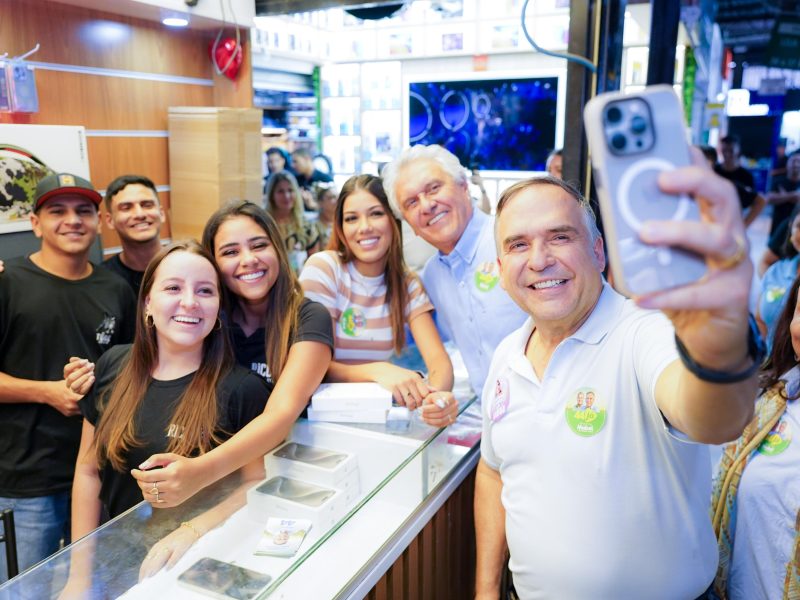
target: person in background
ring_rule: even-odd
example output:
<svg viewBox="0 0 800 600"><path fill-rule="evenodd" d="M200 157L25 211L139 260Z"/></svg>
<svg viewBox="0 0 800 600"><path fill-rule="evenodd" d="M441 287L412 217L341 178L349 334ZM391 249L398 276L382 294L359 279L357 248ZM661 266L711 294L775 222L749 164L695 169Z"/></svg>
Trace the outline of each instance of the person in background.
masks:
<svg viewBox="0 0 800 600"><path fill-rule="evenodd" d="M750 225L762 211L767 201L755 188L755 181L753 175L740 164L741 157L740 139L736 136L730 135L721 138L718 145L719 154L722 160L714 166L714 171L719 175L730 181L735 185L744 217L744 222L746 227Z"/></svg>
<svg viewBox="0 0 800 600"><path fill-rule="evenodd" d="M268 175L269 175L283 171L292 171L291 162L291 158L288 152L282 148L275 146L271 146L266 152Z"/></svg>
<svg viewBox="0 0 800 600"><path fill-rule="evenodd" d="M200 456L187 458L171 453L153 455L132 471L144 498L157 508L176 506L205 487L269 452L286 438L328 369L334 346L330 317L325 307L306 299L288 260L277 226L264 210L249 201L237 201L224 206L212 215L203 231L203 245L213 256L221 272L224 284L232 296L232 306L226 318L237 363L249 368L267 381L269 400L263 413L223 444ZM155 481L166 502L155 503L150 492Z"/></svg>
<svg viewBox="0 0 800 600"><path fill-rule="evenodd" d="M106 190L105 199L105 220L110 229L115 230L121 241L122 251L103 262L103 266L120 276L128 282L135 294L138 294L144 272L149 262L161 250L160 229L166 219L164 211L160 204L156 188L151 180L144 176L128 174L118 177L111 182Z"/></svg>
<svg viewBox="0 0 800 600"><path fill-rule="evenodd" d="M797 255L797 251L792 244L785 244L788 235L789 225L791 218L786 218L781 223L769 237L767 242L767 246L764 250L760 258L757 269L758 275L761 279L769 267L778 261L788 258L792 258Z"/></svg>
<svg viewBox="0 0 800 600"><path fill-rule="evenodd" d="M781 138L775 148L775 154L772 167L769 174L771 179L786 176L788 158L786 154L786 138Z"/></svg>
<svg viewBox="0 0 800 600"><path fill-rule="evenodd" d="M319 237L319 247L321 251L327 248L332 235L338 195L332 184L319 184L316 186L317 194L316 198L319 209L318 219L315 224Z"/></svg>
<svg viewBox="0 0 800 600"><path fill-rule="evenodd" d="M309 151L303 148L295 150L292 154L292 159L297 179L298 184L301 190L304 204L306 210L312 211L317 209L316 203L313 192L313 185L319 183L331 183L333 180L331 176L319 170L314 167L313 158Z"/></svg>
<svg viewBox="0 0 800 600"><path fill-rule="evenodd" d="M800 199L800 151L796 151L789 156L786 165L786 176L777 177L773 179L768 197L769 203L773 205L773 210L770 234L774 233L789 216Z"/></svg>
<svg viewBox="0 0 800 600"><path fill-rule="evenodd" d="M761 282L761 292L757 304L756 317L761 331L766 340L767 345L770 349L774 341L775 326L785 303L787 292L791 287L798 274L800 266L800 207L796 207L787 221L788 225L781 254L788 257L777 261L767 269Z"/></svg>
<svg viewBox="0 0 800 600"><path fill-rule="evenodd" d="M503 286L531 318L497 347L482 396L483 430L475 490L475 516L477 540L476 599L497 599L506 550L510 552L509 566L519 598L697 598L709 587L717 567L717 550L708 510L712 472L707 444L735 439L752 416L757 370L763 356L756 333L748 324L747 302L752 274L738 202L732 186L703 167L693 166L660 175L661 188L670 194L688 193L700 198L704 218L691 228L672 222L649 222L641 229L642 240L653 245L684 247L704 256L709 275L689 286L629 300L617 293L601 278L605 262L603 243L588 203L571 185L550 176L521 181L507 189L499 200L495 233ZM584 411L574 410L576 392L586 391ZM580 564L580 576L575 576L575 556L592 556ZM587 498L591 499L595 518L585 519Z"/></svg>
<svg viewBox="0 0 800 600"><path fill-rule="evenodd" d="M549 175L561 179L562 177L563 153L563 149L555 149L548 155L546 163L546 170Z"/></svg>
<svg viewBox="0 0 800 600"><path fill-rule="evenodd" d="M79 403L84 419L72 493L72 526L75 539L85 536L101 525L102 514L113 519L141 501L140 487L129 472L154 453L170 452L182 456L202 455L220 444L263 412L268 394L265 380L235 362L220 318L222 307L222 277L212 257L195 241L173 243L157 254L146 269L139 299L134 344L116 345L101 356L93 370L78 380L71 379L71 371L87 361L72 361L64 368L73 391L86 394ZM244 489L239 490L238 501L225 503L227 510L213 510L186 521L168 536L150 555L149 573L165 564L174 565L192 544L244 503ZM92 580L90 564L71 564L72 586L83 587ZM263 460L258 456L243 469L242 478L250 482L264 477ZM156 504L166 499L168 493L155 481L148 493Z"/></svg>
<svg viewBox="0 0 800 600"><path fill-rule="evenodd" d="M717 163L717 150L713 146L705 145L699 145L697 147L703 155L709 166L712 170L716 167Z"/></svg>
<svg viewBox="0 0 800 600"><path fill-rule="evenodd" d="M450 391L453 385L452 365L436 330L431 314L433 309L417 276L409 272L403 260L400 224L392 213L380 178L372 175L353 176L344 184L337 203L331 249L312 256L301 273L300 280L306 296L326 306L333 322L336 342L334 356L325 379L334 382L355 382L374 381L392 392L395 402L411 409L422 408L424 420L433 426L443 426L454 422L457 405ZM407 324L428 370L427 376L388 362L392 355L398 355L405 346L405 328Z"/></svg>
<svg viewBox="0 0 800 600"><path fill-rule="evenodd" d="M471 194L474 206L486 214L491 214L492 209L490 200L485 188L483 179L478 169L477 165L472 165L470 168L471 175L469 181L472 186L477 187L477 194Z"/></svg>
<svg viewBox="0 0 800 600"><path fill-rule="evenodd" d="M290 264L295 273L299 273L308 256L320 250L318 231L314 225L306 220L303 211L303 205L299 189L295 177L287 171L282 171L272 175L267 182L264 206L277 224L289 256Z"/></svg>
<svg viewBox="0 0 800 600"><path fill-rule="evenodd" d="M734 600L759 600L800 597L800 479L796 476L800 463L800 442L794 439L800 431L800 368L797 363L800 352L800 305L797 298L800 279L795 279L787 295L787 299L775 328L775 340L768 359L761 370L760 395L756 402L755 415L738 440L727 446L723 452L712 498L713 526L718 538L720 561L711 597Z"/></svg>
<svg viewBox="0 0 800 600"><path fill-rule="evenodd" d="M41 239L41 248L29 256L9 259L0 278L0 460L0 507L14 509L19 569L24 570L58 550L61 540L69 541L69 495L81 433L77 396L67 387L62 368L71 356L82 356L93 362L109 347L132 340L135 322L135 300L128 284L109 271L90 264L88 256L100 230L98 207L102 200L89 181L73 174L61 173L42 178L36 189L31 222L34 234ZM6 578L5 543L0 546L0 582Z"/></svg>
<svg viewBox="0 0 800 600"><path fill-rule="evenodd" d="M479 394L483 386L493 352L500 341L524 322L526 316L498 284L500 279L493 233L494 219L481 211L475 211L468 192L466 172L455 155L438 145L416 145L404 151L399 158L386 166L383 172L384 187L394 214L402 216L416 234L436 248L437 252L426 263L421 276L424 286L436 309L437 323L447 338L454 341L465 362L473 390Z"/></svg>

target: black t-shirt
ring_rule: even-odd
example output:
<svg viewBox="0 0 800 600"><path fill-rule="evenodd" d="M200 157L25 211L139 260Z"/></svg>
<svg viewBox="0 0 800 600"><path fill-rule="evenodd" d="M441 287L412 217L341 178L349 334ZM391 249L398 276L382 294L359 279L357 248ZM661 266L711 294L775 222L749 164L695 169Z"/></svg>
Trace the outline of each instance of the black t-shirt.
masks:
<svg viewBox="0 0 800 600"><path fill-rule="evenodd" d="M321 182L324 183L328 183L333 181L331 176L315 168L313 172L309 177L298 173L296 177L299 187L306 189L312 190L313 184Z"/></svg>
<svg viewBox="0 0 800 600"><path fill-rule="evenodd" d="M134 418L134 435L141 444L132 448L126 456L124 472L118 472L107 462L100 470L101 487L100 498L112 518L143 500L141 492L130 472L152 455L166 451L170 437L176 435L175 426L169 424L180 397L192 380L194 372L183 377L169 381L152 380ZM218 432L223 439L227 439L264 411L267 399L265 381L236 364L234 369L226 375L218 386ZM79 403L83 415L92 425L96 425L103 412L104 393L114 381L118 373L127 360L131 345L121 345L111 349L98 360L95 367L96 383L88 394Z"/></svg>
<svg viewBox="0 0 800 600"><path fill-rule="evenodd" d="M264 327L257 329L250 337L246 336L239 325L229 320L229 327L233 347L237 363L253 371L265 379L270 395L274 387L269 368L266 362L265 331ZM293 343L305 341L312 341L324 344L334 350L334 343L331 318L329 313L323 305L304 298L299 310L298 327Z"/></svg>
<svg viewBox="0 0 800 600"><path fill-rule="evenodd" d="M773 205L772 221L771 223L770 234L774 234L782 222L788 219L796 204L792 202L786 202ZM794 181L786 177L778 177L773 180L770 191L775 192L796 192L800 187L800 181Z"/></svg>
<svg viewBox="0 0 800 600"><path fill-rule="evenodd" d="M746 169L740 166L732 171L725 170L720 163L714 166L714 171L719 175L734 183L739 199L742 210L746 210L754 203L757 193L755 189L755 181L753 175Z"/></svg>
<svg viewBox="0 0 800 600"><path fill-rule="evenodd" d="M4 273L0 273L0 371L17 378L41 381L59 381L63 379L63 368L71 355L96 361L107 348L132 341L135 327L135 300L129 286L117 276L102 268L94 268L90 276L80 280L66 280L40 269L27 256L6 260ZM37 497L71 489L81 431L80 416L66 417L48 404L21 403L0 403L0 497Z"/></svg>
<svg viewBox="0 0 800 600"><path fill-rule="evenodd" d="M134 270L127 266L121 261L120 254L116 254L102 263L102 266L122 277L131 287L135 295L138 296L144 274L144 272Z"/></svg>

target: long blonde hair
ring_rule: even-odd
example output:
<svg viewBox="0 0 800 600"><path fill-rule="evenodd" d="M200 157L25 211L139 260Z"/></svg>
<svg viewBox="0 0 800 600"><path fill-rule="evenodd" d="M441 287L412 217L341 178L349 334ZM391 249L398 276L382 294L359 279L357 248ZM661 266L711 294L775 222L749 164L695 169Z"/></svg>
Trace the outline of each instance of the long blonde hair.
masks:
<svg viewBox="0 0 800 600"><path fill-rule="evenodd" d="M177 252L185 252L197 255L207 260L214 267L220 292L220 309L224 304L222 278L216 263L204 248L194 240L173 243L161 250L151 261L145 271L138 299L135 337L128 358L113 383L101 396L102 415L95 431L94 442L98 464L102 466L108 461L116 471L126 471L125 456L131 448L143 445L135 436L135 416L151 382L151 374L158 362L158 346L155 327L146 326L145 301L152 288L157 268L168 255ZM167 451L184 456L197 452L204 453L223 441L217 434L218 411L217 404L217 385L232 368L234 363L226 332L219 328L214 328L203 341L201 364L178 401L171 421L183 434L169 438Z"/></svg>

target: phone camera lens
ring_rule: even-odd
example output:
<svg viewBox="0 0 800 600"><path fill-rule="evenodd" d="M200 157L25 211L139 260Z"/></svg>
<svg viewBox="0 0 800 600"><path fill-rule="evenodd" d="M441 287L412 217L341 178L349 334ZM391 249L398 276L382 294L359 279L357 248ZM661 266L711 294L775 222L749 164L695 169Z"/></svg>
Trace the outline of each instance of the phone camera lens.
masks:
<svg viewBox="0 0 800 600"><path fill-rule="evenodd" d="M614 149L618 150L622 150L626 147L627 141L626 136L620 133L617 133L612 136L611 140L611 144Z"/></svg>
<svg viewBox="0 0 800 600"><path fill-rule="evenodd" d="M637 134L642 134L647 128L647 123L644 117L636 115L632 118L630 127L632 133Z"/></svg>
<svg viewBox="0 0 800 600"><path fill-rule="evenodd" d="M618 123L622 118L622 111L617 107L611 106L607 111L606 116L609 123Z"/></svg>

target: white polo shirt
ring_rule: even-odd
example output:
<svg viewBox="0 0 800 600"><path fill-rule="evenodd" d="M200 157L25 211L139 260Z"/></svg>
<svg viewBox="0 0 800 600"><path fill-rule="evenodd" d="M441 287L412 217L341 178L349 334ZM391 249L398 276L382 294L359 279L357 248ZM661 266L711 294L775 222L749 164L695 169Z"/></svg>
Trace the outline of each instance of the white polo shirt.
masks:
<svg viewBox="0 0 800 600"><path fill-rule="evenodd" d="M578 331L555 349L541 382L523 352L534 326L531 320L501 343L493 357L482 398L484 420L481 457L502 476L502 500L506 513L506 534L511 556L510 564L519 598L695 599L713 580L719 556L708 513L711 484L710 462L707 446L682 440L670 433L656 404L654 394L657 377L677 356L672 325L661 312L641 310L605 284L596 307Z"/></svg>

